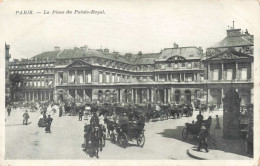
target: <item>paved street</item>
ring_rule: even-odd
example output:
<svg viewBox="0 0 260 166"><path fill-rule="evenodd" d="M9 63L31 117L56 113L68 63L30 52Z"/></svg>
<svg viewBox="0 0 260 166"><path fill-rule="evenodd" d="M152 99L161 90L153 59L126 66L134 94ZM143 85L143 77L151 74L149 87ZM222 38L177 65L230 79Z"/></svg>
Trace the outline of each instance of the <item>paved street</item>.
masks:
<svg viewBox="0 0 260 166"><path fill-rule="evenodd" d="M33 113L29 112L30 116L29 122L32 122L27 126L22 125L22 111L13 111L10 117L6 117L6 159L96 159L95 157L91 158L82 151L81 145L83 142L83 130L85 121L78 121L78 116L68 116L58 117L57 113L53 115L52 134L45 133L44 128L40 128L37 126L39 114L38 112ZM110 142L109 137L106 141L106 145L103 150L99 155L100 159L162 159L193 160L193 158L189 157L187 153L187 150L195 145L196 141L192 140L192 136L189 136L187 141L183 142L181 134L185 122L191 123L195 119L197 112L191 118L184 117L180 119L172 119L161 121L145 123L145 144L143 148L138 147L135 142L130 142L130 145L125 149L117 145ZM216 114L220 115L222 123L222 111L218 111L212 114L213 118ZM204 118L208 118L208 113L204 113ZM239 159L240 155L235 155L235 159ZM214 127L214 118L212 128ZM235 142L240 145L242 143ZM234 155L230 155L231 159Z"/></svg>

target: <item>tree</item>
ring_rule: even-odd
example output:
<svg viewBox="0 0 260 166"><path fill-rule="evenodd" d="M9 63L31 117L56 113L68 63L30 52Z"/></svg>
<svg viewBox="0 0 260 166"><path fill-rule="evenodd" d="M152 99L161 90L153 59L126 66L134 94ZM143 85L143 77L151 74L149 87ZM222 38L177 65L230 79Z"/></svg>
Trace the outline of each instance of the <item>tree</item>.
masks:
<svg viewBox="0 0 260 166"><path fill-rule="evenodd" d="M15 94L19 94L19 93L24 85L25 83L24 77L21 75L17 73L13 73L15 74L11 74L9 78L10 78L10 82L11 86L10 89L11 101L16 100Z"/></svg>

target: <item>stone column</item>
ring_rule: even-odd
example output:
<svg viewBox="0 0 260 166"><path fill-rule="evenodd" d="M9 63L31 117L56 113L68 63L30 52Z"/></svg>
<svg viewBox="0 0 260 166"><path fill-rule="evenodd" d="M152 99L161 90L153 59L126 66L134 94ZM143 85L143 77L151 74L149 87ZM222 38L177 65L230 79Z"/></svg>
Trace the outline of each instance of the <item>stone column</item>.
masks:
<svg viewBox="0 0 260 166"><path fill-rule="evenodd" d="M135 103L138 103L138 98L136 97L138 97L137 93L137 89L135 89Z"/></svg>
<svg viewBox="0 0 260 166"><path fill-rule="evenodd" d="M51 93L49 91L48 95L49 93L49 100L51 100Z"/></svg>
<svg viewBox="0 0 260 166"><path fill-rule="evenodd" d="M239 74L238 63L237 62L235 63L236 69L236 75L235 80L239 80Z"/></svg>
<svg viewBox="0 0 260 166"><path fill-rule="evenodd" d="M222 70L222 76L221 80L222 80L226 79L224 77L224 64L223 63L221 64Z"/></svg>
<svg viewBox="0 0 260 166"><path fill-rule="evenodd" d="M132 103L135 103L134 98L134 89L131 89L131 99Z"/></svg>
<svg viewBox="0 0 260 166"><path fill-rule="evenodd" d="M47 92L45 90L44 95L44 100L47 100Z"/></svg>
<svg viewBox="0 0 260 166"><path fill-rule="evenodd" d="M168 103L172 102L171 101L171 90L169 89L167 89L168 93Z"/></svg>
<svg viewBox="0 0 260 166"><path fill-rule="evenodd" d="M149 95L149 88L145 89L147 90L147 97L146 102L149 102L149 98L150 100Z"/></svg>
<svg viewBox="0 0 260 166"><path fill-rule="evenodd" d="M118 101L120 104L121 100L121 92L119 88L118 90Z"/></svg>
<svg viewBox="0 0 260 166"><path fill-rule="evenodd" d="M155 102L154 101L154 89L151 88L151 103Z"/></svg>
<svg viewBox="0 0 260 166"><path fill-rule="evenodd" d="M34 101L34 95L35 97L34 92L34 90L32 93L32 101Z"/></svg>
<svg viewBox="0 0 260 166"><path fill-rule="evenodd" d="M44 92L40 92L40 100L43 101L43 96L42 93Z"/></svg>
<svg viewBox="0 0 260 166"><path fill-rule="evenodd" d="M163 101L165 105L167 100L166 99L167 96L165 95L167 95L166 92L167 89L164 89L164 101Z"/></svg>
<svg viewBox="0 0 260 166"><path fill-rule="evenodd" d="M83 89L83 102L85 102L86 99L86 94L85 91L87 90ZM84 70L85 71L85 70ZM84 73L85 73L85 72Z"/></svg>
<svg viewBox="0 0 260 166"><path fill-rule="evenodd" d="M83 83L86 83L86 73L84 68L83 73ZM84 102L84 98L83 96L83 100Z"/></svg>
<svg viewBox="0 0 260 166"><path fill-rule="evenodd" d="M211 80L211 73L210 64L208 64L208 80Z"/></svg>
<svg viewBox="0 0 260 166"><path fill-rule="evenodd" d="M181 82L182 81L181 78L181 73L179 73L179 81L177 82Z"/></svg>
<svg viewBox="0 0 260 166"><path fill-rule="evenodd" d="M78 98L77 94L77 90L75 88L74 92L75 90L75 100L76 102Z"/></svg>
<svg viewBox="0 0 260 166"><path fill-rule="evenodd" d="M67 82L68 84L71 80L69 73L69 70L67 70Z"/></svg>
<svg viewBox="0 0 260 166"><path fill-rule="evenodd" d="M78 83L77 70L75 70L75 76L74 77L76 85Z"/></svg>
<svg viewBox="0 0 260 166"><path fill-rule="evenodd" d="M184 83L186 80L186 75L187 74L183 73L183 77L184 75L183 79Z"/></svg>
<svg viewBox="0 0 260 166"><path fill-rule="evenodd" d="M28 98L30 102L31 100L31 92L28 92Z"/></svg>

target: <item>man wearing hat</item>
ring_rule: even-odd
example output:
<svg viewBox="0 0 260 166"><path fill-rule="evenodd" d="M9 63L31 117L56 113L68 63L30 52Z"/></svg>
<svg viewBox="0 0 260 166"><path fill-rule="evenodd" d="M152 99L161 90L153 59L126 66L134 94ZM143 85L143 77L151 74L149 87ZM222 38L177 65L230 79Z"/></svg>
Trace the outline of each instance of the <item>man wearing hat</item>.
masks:
<svg viewBox="0 0 260 166"><path fill-rule="evenodd" d="M24 117L23 122L23 126L24 124L27 125L29 117L28 111L26 109L26 111L23 115L23 119Z"/></svg>
<svg viewBox="0 0 260 166"><path fill-rule="evenodd" d="M210 151L208 149L207 138L209 133L207 132L209 131L207 131L205 126L202 126L200 131L198 135L198 142L199 144L197 150L200 151L202 147L203 148L204 148L206 152Z"/></svg>
<svg viewBox="0 0 260 166"><path fill-rule="evenodd" d="M96 126L99 125L99 119L96 112L94 112L93 116L91 118L90 123L92 126Z"/></svg>
<svg viewBox="0 0 260 166"><path fill-rule="evenodd" d="M9 117L11 112L11 107L9 105L7 109L8 115Z"/></svg>
<svg viewBox="0 0 260 166"><path fill-rule="evenodd" d="M127 131L129 122L129 118L128 118L126 113L124 112L119 122L119 124L123 130L123 131Z"/></svg>
<svg viewBox="0 0 260 166"><path fill-rule="evenodd" d="M53 120L53 118L51 118L51 115L48 115L48 118L46 120L46 128L45 129L46 133L51 133L50 126L51 128L51 124Z"/></svg>

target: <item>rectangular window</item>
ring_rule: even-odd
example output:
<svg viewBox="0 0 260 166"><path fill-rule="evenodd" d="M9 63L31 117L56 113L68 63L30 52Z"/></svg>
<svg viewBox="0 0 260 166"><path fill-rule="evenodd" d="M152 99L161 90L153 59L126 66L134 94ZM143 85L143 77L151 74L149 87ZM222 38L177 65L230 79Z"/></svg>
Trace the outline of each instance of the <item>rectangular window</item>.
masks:
<svg viewBox="0 0 260 166"><path fill-rule="evenodd" d="M108 72L106 75L106 82L109 83L110 83L110 74Z"/></svg>
<svg viewBox="0 0 260 166"><path fill-rule="evenodd" d="M75 75L73 73L71 76L71 83L74 83L75 81Z"/></svg>
<svg viewBox="0 0 260 166"><path fill-rule="evenodd" d="M99 75L99 83L102 83L103 81L103 73L100 72Z"/></svg>
<svg viewBox="0 0 260 166"><path fill-rule="evenodd" d="M247 80L247 68L242 68L241 71L241 80Z"/></svg>
<svg viewBox="0 0 260 166"><path fill-rule="evenodd" d="M233 69L227 69L227 80L232 80L233 74Z"/></svg>
<svg viewBox="0 0 260 166"><path fill-rule="evenodd" d="M165 70L165 65L163 63L161 66L162 71L163 70Z"/></svg>
<svg viewBox="0 0 260 166"><path fill-rule="evenodd" d="M93 82L92 81L92 76L93 75L89 74L87 76L88 81L87 79L88 84L89 83Z"/></svg>
<svg viewBox="0 0 260 166"><path fill-rule="evenodd" d="M219 69L214 69L213 72L213 80L219 80Z"/></svg>
<svg viewBox="0 0 260 166"><path fill-rule="evenodd" d="M115 75L113 74L111 78L111 82L114 83L115 81Z"/></svg>
<svg viewBox="0 0 260 166"><path fill-rule="evenodd" d="M188 63L188 68L191 68L191 63Z"/></svg>
<svg viewBox="0 0 260 166"><path fill-rule="evenodd" d="M78 72L78 79L79 83L83 83L83 72Z"/></svg>
<svg viewBox="0 0 260 166"><path fill-rule="evenodd" d="M117 82L120 83L120 77L122 76L118 75L117 76Z"/></svg>
<svg viewBox="0 0 260 166"><path fill-rule="evenodd" d="M174 64L174 68L177 69L178 68L178 64Z"/></svg>
<svg viewBox="0 0 260 166"><path fill-rule="evenodd" d="M185 62L184 62L180 65L183 67L185 67Z"/></svg>

